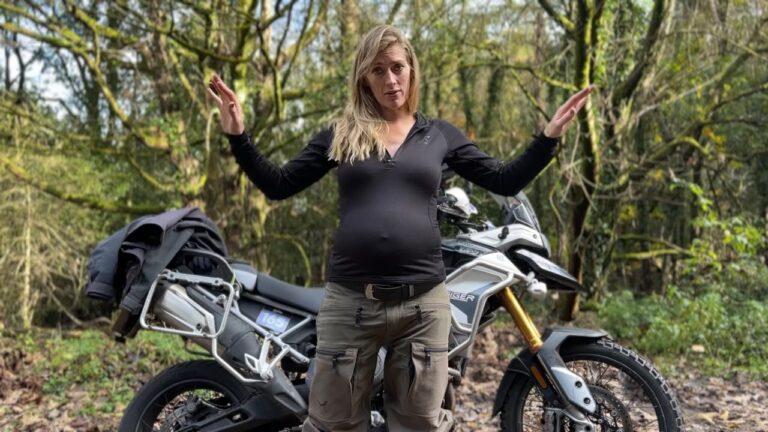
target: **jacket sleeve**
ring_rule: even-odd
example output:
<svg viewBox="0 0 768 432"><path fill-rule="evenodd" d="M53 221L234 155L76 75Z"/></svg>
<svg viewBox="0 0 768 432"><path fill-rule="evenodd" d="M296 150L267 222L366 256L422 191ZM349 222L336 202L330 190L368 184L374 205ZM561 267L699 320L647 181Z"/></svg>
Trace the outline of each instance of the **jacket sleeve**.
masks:
<svg viewBox="0 0 768 432"><path fill-rule="evenodd" d="M287 198L301 191L320 179L332 168L336 166L336 162L329 160L328 153L332 134L331 130L327 129L313 137L304 149L293 159L281 166L276 165L258 151L248 134L236 135L228 135L232 152L238 164L250 179L268 198L276 200Z"/></svg>
<svg viewBox="0 0 768 432"><path fill-rule="evenodd" d="M519 192L537 176L548 164L553 157L557 148L558 139L547 137L541 133L535 137L522 154L516 158L507 162L503 162L488 155L482 151L460 131L449 123L441 122L440 128L446 139L448 147L445 161L457 174L494 193L506 196L512 196Z"/></svg>
<svg viewBox="0 0 768 432"><path fill-rule="evenodd" d="M89 276L85 287L86 295L91 298L106 301L114 301L118 295L118 290L115 286L115 274L117 270L120 247L125 237L130 225L123 227L98 244L91 253L87 266Z"/></svg>

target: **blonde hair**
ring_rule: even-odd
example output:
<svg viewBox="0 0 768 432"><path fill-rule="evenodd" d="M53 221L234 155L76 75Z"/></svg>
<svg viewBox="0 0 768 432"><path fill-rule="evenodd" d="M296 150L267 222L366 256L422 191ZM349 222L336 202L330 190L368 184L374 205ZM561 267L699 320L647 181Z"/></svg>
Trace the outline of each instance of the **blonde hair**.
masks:
<svg viewBox="0 0 768 432"><path fill-rule="evenodd" d="M418 62L411 44L399 30L389 25L380 25L369 31L362 39L357 49L354 67L349 83L350 97L342 114L334 123L334 135L330 150L330 158L340 163L367 159L374 150L383 159L386 150L382 138L387 131L388 125L379 112L379 105L366 81L366 76L371 70L373 61L378 54L396 44L404 49L410 72L410 83L405 107L411 115L417 111L419 95L419 69Z"/></svg>

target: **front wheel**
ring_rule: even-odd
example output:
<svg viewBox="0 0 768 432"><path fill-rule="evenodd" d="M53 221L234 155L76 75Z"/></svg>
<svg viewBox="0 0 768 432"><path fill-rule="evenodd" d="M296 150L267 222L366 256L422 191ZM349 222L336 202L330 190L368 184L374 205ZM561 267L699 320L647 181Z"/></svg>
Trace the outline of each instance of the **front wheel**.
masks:
<svg viewBox="0 0 768 432"><path fill-rule="evenodd" d="M648 432L652 431L667 432L680 432L684 430L684 422L679 404L670 386L650 362L633 351L604 338L593 342L564 345L559 353L569 369L583 377L589 387L598 407L594 414L586 415L599 432ZM530 432L534 431L563 432L577 430L568 417L560 416L546 404L531 376L518 375L510 387L503 405L501 415L502 430L506 432Z"/></svg>
<svg viewBox="0 0 768 432"><path fill-rule="evenodd" d="M140 389L127 407L119 427L119 432L131 432L209 430L222 428L221 421L210 425L209 419L234 405L239 404L252 396L250 391L216 362L209 360L198 360L181 363L162 372L153 378ZM269 425L251 429L255 432L268 432L277 431L294 424L281 424L273 423ZM201 429L193 426L197 424L209 424Z"/></svg>

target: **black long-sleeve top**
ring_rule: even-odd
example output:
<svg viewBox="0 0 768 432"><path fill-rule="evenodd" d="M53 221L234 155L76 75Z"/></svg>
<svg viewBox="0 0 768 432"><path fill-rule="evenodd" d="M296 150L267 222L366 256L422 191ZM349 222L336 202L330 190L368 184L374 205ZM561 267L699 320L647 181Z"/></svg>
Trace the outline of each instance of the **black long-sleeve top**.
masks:
<svg viewBox="0 0 768 432"><path fill-rule="evenodd" d="M336 234L329 266L329 281L339 282L398 283L438 283L446 279L440 247L441 241L437 218L437 196L444 162L460 176L497 194L509 196L517 193L545 168L553 156L558 141L539 134L517 159L504 163L484 153L459 130L445 121L426 118L417 112L416 121L405 141L394 155L381 159L375 154L365 160L339 164L328 157L333 131L327 129L314 136L299 155L282 166L278 166L259 153L247 134L228 137L237 162L254 184L270 199L283 199L296 194L321 178L332 168L337 167L340 221Z"/></svg>

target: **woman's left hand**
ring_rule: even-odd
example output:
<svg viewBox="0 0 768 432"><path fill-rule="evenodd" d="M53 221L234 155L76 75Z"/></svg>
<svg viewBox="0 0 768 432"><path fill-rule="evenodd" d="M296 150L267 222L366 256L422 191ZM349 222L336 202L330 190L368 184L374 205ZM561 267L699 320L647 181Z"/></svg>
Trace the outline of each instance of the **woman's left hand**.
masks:
<svg viewBox="0 0 768 432"><path fill-rule="evenodd" d="M590 85L583 89L569 98L570 99L556 111L555 115L543 131L544 135L550 138L559 138L565 133L578 112L586 103L590 94L594 89L595 85Z"/></svg>
<svg viewBox="0 0 768 432"><path fill-rule="evenodd" d="M228 87L218 75L214 73L207 89L208 97L218 106L220 115L220 123L223 130L226 134L233 135L241 135L245 131L243 110L235 92Z"/></svg>

